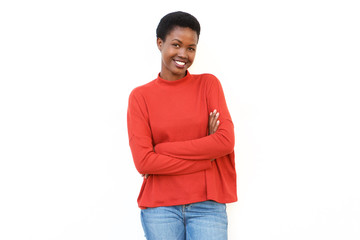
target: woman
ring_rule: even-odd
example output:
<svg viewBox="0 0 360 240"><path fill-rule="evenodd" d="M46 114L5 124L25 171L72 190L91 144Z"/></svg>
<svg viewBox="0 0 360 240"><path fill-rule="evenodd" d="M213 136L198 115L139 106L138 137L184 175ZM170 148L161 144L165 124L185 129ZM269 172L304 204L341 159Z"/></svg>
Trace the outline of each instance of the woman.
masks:
<svg viewBox="0 0 360 240"><path fill-rule="evenodd" d="M167 15L162 18L157 28L157 45L162 57L160 73L156 79L142 86L136 88L130 93L128 111L128 126L129 142L136 168L144 177L143 183L138 199L138 204L141 209L141 219L146 238L150 240L176 240L180 239L211 240L220 240L227 239L227 224L226 203L237 201L236 186L236 177L234 157L234 129L220 82L216 77L210 74L191 75L188 70L194 60L200 32L200 26L196 18L185 12L175 12Z"/></svg>

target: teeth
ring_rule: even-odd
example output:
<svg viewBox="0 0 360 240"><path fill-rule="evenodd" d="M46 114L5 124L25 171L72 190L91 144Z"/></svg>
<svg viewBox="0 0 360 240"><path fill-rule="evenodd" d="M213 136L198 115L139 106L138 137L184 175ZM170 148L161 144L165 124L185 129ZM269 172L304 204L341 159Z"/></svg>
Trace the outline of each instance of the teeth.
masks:
<svg viewBox="0 0 360 240"><path fill-rule="evenodd" d="M177 64L182 66L186 64L184 62L176 61L175 61Z"/></svg>

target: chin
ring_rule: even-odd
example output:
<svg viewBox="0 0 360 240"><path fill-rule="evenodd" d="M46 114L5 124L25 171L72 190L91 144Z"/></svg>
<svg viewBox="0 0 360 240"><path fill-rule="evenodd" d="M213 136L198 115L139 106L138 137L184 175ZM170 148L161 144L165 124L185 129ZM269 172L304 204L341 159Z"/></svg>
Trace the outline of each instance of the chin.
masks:
<svg viewBox="0 0 360 240"><path fill-rule="evenodd" d="M186 73L186 70L182 71L178 71L173 73L175 75L182 77L184 77Z"/></svg>
<svg viewBox="0 0 360 240"><path fill-rule="evenodd" d="M172 72L177 75L185 74L188 68L180 68L182 69L178 68L175 68Z"/></svg>

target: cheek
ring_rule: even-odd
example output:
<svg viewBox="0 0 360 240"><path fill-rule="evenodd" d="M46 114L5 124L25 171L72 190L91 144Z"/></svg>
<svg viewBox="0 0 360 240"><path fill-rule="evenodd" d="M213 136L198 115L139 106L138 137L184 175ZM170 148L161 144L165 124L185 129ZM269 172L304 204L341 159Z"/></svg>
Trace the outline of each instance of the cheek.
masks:
<svg viewBox="0 0 360 240"><path fill-rule="evenodd" d="M170 61L170 60L173 56L174 55L173 51L170 50L172 49L164 49L162 52L162 56L165 61Z"/></svg>
<svg viewBox="0 0 360 240"><path fill-rule="evenodd" d="M189 59L192 63L194 61L196 53L195 55L195 51L194 53L189 54Z"/></svg>

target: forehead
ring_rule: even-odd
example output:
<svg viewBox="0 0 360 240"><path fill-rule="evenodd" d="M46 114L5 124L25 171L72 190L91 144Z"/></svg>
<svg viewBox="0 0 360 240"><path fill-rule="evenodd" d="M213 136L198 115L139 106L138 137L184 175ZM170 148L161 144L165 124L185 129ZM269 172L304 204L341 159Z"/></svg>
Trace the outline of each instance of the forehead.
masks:
<svg viewBox="0 0 360 240"><path fill-rule="evenodd" d="M196 44L198 40L198 37L196 31L192 30L191 28L185 27L175 26L166 36L166 42L167 40L171 41L176 39L182 41L182 42L186 42L190 44Z"/></svg>

